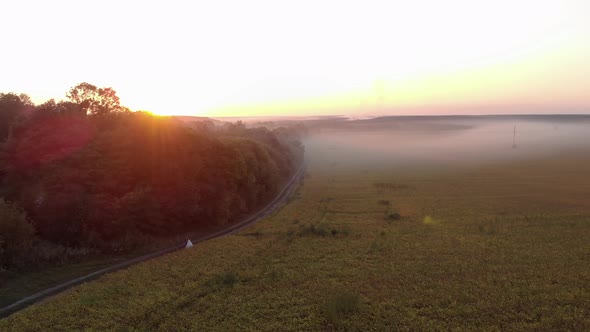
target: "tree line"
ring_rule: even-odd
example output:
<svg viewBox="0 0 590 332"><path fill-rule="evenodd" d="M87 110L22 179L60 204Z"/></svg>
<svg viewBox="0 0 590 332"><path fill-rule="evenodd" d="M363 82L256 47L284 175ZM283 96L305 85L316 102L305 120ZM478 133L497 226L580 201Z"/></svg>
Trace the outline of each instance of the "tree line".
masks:
<svg viewBox="0 0 590 332"><path fill-rule="evenodd" d="M213 126L205 121L189 125L173 117L161 117L142 112L133 112L120 105L115 90L82 83L68 91L66 101L51 100L35 106L27 96L10 93L0 93L0 245L0 268L15 269L52 264L69 256L83 256L89 253L116 253L129 251L155 240L230 223L258 209L271 199L296 170L303 157L303 147L289 128L247 128L242 122Z"/></svg>

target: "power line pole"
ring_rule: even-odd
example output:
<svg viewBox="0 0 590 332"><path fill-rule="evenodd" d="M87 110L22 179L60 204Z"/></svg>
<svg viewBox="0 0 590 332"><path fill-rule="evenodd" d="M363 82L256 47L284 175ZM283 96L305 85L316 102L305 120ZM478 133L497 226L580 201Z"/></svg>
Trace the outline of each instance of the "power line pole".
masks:
<svg viewBox="0 0 590 332"><path fill-rule="evenodd" d="M513 143L512 148L515 149L517 148L516 141L516 125L514 125L513 139Z"/></svg>

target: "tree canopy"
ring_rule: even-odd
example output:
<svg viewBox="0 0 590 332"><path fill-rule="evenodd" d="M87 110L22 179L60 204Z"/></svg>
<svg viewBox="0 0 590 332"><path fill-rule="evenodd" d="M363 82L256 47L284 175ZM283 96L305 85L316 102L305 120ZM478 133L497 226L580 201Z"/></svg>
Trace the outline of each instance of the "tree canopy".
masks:
<svg viewBox="0 0 590 332"><path fill-rule="evenodd" d="M300 143L282 129L248 128L241 123L216 126L211 122L199 126L189 125L173 117L158 117L142 112L127 112L118 103L115 92L110 89L100 89L83 82L69 91L69 101L48 101L33 108L29 115L11 125L11 138L0 149L0 196L11 203L6 209L21 207L25 217L17 217L25 235L29 222L38 241L73 248L87 247L104 252L121 252L154 240L234 222L264 205L294 173L302 158L303 149Z"/></svg>
<svg viewBox="0 0 590 332"><path fill-rule="evenodd" d="M34 107L28 95L24 94L18 95L14 93L0 93L0 143L8 138L10 132L11 126L23 116Z"/></svg>
<svg viewBox="0 0 590 332"><path fill-rule="evenodd" d="M81 106L81 110L84 114L101 115L105 115L114 112L118 112L122 110L119 98L116 93L112 88L99 88L89 83L83 82L72 88L66 95L70 101Z"/></svg>

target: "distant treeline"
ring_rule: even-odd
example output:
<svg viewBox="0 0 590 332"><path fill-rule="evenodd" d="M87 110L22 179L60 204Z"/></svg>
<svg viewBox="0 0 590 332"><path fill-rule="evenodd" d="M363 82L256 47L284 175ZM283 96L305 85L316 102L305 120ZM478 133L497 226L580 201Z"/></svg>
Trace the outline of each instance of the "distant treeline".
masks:
<svg viewBox="0 0 590 332"><path fill-rule="evenodd" d="M90 252L123 252L159 238L165 238L235 221L261 207L272 198L297 169L303 157L303 148L292 129L247 128L241 123L212 126L206 120L200 125L189 126L175 118L154 116L144 112L131 112L120 104L115 92L111 88L103 89L83 82L69 91L67 101L57 102L53 100L35 106L26 95L0 94L0 191L0 268L16 269L62 260L64 256L84 255Z"/></svg>

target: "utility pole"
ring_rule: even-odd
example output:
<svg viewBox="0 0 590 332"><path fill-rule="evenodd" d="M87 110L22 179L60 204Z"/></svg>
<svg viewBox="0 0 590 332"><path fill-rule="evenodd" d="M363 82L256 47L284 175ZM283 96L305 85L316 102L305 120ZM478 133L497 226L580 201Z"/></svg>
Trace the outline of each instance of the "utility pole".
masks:
<svg viewBox="0 0 590 332"><path fill-rule="evenodd" d="M513 139L513 143L512 148L515 149L517 148L516 141L516 125L514 125Z"/></svg>

